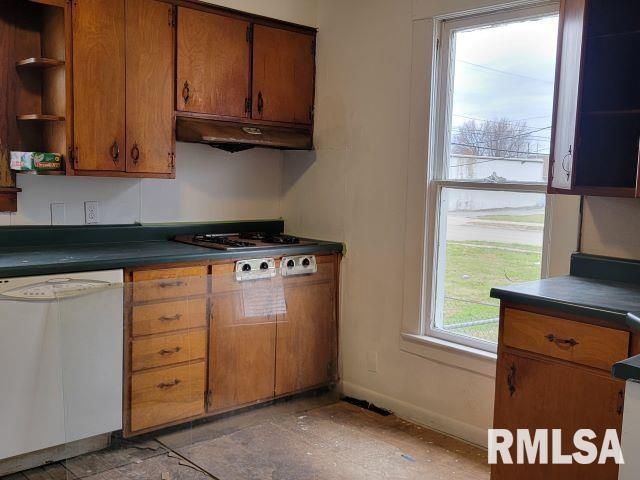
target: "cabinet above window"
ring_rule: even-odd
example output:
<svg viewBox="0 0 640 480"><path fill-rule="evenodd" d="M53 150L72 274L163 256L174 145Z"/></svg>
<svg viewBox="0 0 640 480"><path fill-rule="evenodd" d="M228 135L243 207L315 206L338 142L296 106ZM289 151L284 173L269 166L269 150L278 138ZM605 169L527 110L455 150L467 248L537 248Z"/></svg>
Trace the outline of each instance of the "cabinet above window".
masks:
<svg viewBox="0 0 640 480"><path fill-rule="evenodd" d="M637 52L640 47L640 5L635 0L563 0L561 8L560 41L558 53L554 123L549 178L549 193L557 193L628 197L640 197L639 162L640 132L640 87L636 81L640 68Z"/></svg>

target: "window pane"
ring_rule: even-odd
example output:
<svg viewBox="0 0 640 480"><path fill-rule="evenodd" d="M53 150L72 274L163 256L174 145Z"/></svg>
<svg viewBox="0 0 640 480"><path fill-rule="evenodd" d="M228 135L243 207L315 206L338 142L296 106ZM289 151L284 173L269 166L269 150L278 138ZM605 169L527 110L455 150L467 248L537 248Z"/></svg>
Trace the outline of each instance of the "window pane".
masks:
<svg viewBox="0 0 640 480"><path fill-rule="evenodd" d="M550 143L558 17L554 15L535 19L498 24L487 27L455 31L451 40L453 79L452 116L450 120L448 178L497 182L513 181L546 182Z"/></svg>
<svg viewBox="0 0 640 480"><path fill-rule="evenodd" d="M493 342L497 342L499 309L499 301L489 297L490 288L540 279L545 205L545 194L443 188L441 198L440 242L438 260L436 327L451 333L468 336Z"/></svg>

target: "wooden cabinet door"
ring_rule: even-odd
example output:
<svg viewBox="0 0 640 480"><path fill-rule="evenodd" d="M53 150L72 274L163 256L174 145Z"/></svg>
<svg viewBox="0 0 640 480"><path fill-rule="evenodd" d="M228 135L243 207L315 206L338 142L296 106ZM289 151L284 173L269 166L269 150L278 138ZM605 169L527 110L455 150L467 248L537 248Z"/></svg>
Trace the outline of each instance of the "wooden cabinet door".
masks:
<svg viewBox="0 0 640 480"><path fill-rule="evenodd" d="M549 165L549 187L551 192L564 191L568 193L572 189L577 146L577 128L579 124L579 113L578 109L581 78L581 63L582 65L585 19L585 0L563 0L561 10L561 19L557 58L553 123L551 149L551 159Z"/></svg>
<svg viewBox="0 0 640 480"><path fill-rule="evenodd" d="M581 368L540 360L535 360L506 353L499 355L497 370L494 423L494 428L510 430L515 435L516 429L528 429L533 436L533 429L562 429L562 453L574 453L573 436L578 429L592 429L598 436L596 441L601 443L605 430L616 428L620 433L622 421L622 402L624 398L624 383L610 379L604 374L596 374ZM576 480L588 478L595 480L617 480L618 466L610 462L604 465L577 465L493 465L491 480ZM515 463L516 455L515 448L511 448L511 454Z"/></svg>
<svg viewBox="0 0 640 480"><path fill-rule="evenodd" d="M169 4L154 0L126 0L126 125L127 129L126 142L126 168L128 172L167 174L173 173L174 135L174 104L173 100L174 60L174 48L172 18L173 7Z"/></svg>
<svg viewBox="0 0 640 480"><path fill-rule="evenodd" d="M188 8L178 7L178 19L177 62L178 66L177 87L177 110L187 112L210 114L228 117L243 118L249 114L246 108L249 97L250 73L250 39L248 34L249 22L225 16Z"/></svg>
<svg viewBox="0 0 640 480"><path fill-rule="evenodd" d="M76 150L76 169L87 171L125 171L125 0L75 0L73 7L73 81L74 107L74 146Z"/></svg>
<svg viewBox="0 0 640 480"><path fill-rule="evenodd" d="M212 302L212 318L210 330L209 375L209 411L223 410L271 398L274 393L274 375L276 330L275 317L245 317L241 289L214 296Z"/></svg>
<svg viewBox="0 0 640 480"><path fill-rule="evenodd" d="M255 24L253 39L253 89L252 114L254 119L303 124L311 124L313 113L315 62L315 36Z"/></svg>
<svg viewBox="0 0 640 480"><path fill-rule="evenodd" d="M275 395L281 395L328 383L334 380L337 361L335 301L335 284L331 281L313 282L313 275L303 282L292 281L290 285L285 284L286 314L278 317L277 327L276 372Z"/></svg>

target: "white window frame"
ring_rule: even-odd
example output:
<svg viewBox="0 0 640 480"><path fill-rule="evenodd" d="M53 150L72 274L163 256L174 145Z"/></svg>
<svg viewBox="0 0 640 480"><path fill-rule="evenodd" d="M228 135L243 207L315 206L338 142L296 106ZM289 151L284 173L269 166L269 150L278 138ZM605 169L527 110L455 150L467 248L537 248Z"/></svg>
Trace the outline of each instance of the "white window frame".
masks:
<svg viewBox="0 0 640 480"><path fill-rule="evenodd" d="M437 318L441 314L437 300L441 294L444 282L444 250L446 243L439 240L446 237L446 222L441 221L441 204L443 188L452 188L491 191L541 193L546 193L546 183L523 182L488 183L469 180L451 180L447 178L452 117L453 81L454 70L452 50L453 34L459 30L556 15L560 11L557 3L549 3L540 5L507 9L476 15L440 20L436 26L437 43L434 74L435 100L436 112L433 116L430 138L433 139L431 147L433 162L429 162L427 196L427 212L431 212L427 219L427 225L426 252L424 292L425 306L425 315L422 322L423 335L478 350L495 353L497 349L497 343L452 333L436 327ZM543 259L541 267L541 278L547 277L547 242L543 242ZM550 221L549 208L549 198L547 197L544 228L546 233Z"/></svg>

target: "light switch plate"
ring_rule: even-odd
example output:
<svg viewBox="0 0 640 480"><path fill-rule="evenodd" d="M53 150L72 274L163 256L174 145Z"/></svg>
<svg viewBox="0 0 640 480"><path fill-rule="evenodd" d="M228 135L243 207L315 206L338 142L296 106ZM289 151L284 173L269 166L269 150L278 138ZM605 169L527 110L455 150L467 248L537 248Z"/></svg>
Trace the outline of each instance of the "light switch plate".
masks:
<svg viewBox="0 0 640 480"><path fill-rule="evenodd" d="M51 225L65 225L65 203L53 203L50 205L51 213Z"/></svg>
<svg viewBox="0 0 640 480"><path fill-rule="evenodd" d="M99 218L98 201L88 201L84 203L85 207L85 224L99 224Z"/></svg>

